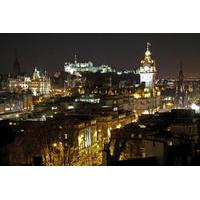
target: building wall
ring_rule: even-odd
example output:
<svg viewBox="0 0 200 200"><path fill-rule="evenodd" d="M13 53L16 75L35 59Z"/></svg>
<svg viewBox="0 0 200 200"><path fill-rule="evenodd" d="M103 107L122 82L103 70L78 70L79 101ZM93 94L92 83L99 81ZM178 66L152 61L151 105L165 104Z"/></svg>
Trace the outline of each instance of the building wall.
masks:
<svg viewBox="0 0 200 200"><path fill-rule="evenodd" d="M197 125L198 127L197 123L172 123L171 126L171 132L174 134L189 135L197 135L198 133L198 129Z"/></svg>
<svg viewBox="0 0 200 200"><path fill-rule="evenodd" d="M138 115L145 114L153 114L158 111L159 111L160 105L160 96L155 96L157 97L143 98L134 99L134 109Z"/></svg>

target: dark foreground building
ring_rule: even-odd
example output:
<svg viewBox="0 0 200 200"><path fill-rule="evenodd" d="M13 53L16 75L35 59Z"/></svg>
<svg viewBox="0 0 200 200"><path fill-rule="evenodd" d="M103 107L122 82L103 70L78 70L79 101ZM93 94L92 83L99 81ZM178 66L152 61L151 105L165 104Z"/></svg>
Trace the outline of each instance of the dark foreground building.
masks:
<svg viewBox="0 0 200 200"><path fill-rule="evenodd" d="M169 113L163 113L156 115L149 115L141 116L138 122L130 124L121 129L112 131L111 138L109 144L105 150L107 161L107 165L115 165L119 166L124 165L145 165L149 166L154 165L200 165L199 154L199 117L191 110L173 110Z"/></svg>

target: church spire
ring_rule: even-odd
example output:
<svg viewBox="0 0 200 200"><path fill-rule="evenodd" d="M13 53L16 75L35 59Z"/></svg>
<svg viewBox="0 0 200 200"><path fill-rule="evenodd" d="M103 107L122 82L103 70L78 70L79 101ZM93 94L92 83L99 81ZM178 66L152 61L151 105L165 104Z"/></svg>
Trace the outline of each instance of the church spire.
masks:
<svg viewBox="0 0 200 200"><path fill-rule="evenodd" d="M18 58L18 53L16 48L15 50L15 60L13 66L13 74L15 75L19 75L21 71L20 68L20 64Z"/></svg>
<svg viewBox="0 0 200 200"><path fill-rule="evenodd" d="M183 81L184 77L183 72L183 67L182 62L180 62L180 66L179 75L179 81Z"/></svg>
<svg viewBox="0 0 200 200"><path fill-rule="evenodd" d="M182 63L181 61L180 63L180 71L182 71L183 70Z"/></svg>

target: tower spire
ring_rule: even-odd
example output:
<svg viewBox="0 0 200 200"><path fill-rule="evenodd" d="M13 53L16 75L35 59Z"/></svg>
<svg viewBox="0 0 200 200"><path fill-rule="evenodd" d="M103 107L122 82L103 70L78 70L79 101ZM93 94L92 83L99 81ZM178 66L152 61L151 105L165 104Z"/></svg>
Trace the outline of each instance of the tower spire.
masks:
<svg viewBox="0 0 200 200"><path fill-rule="evenodd" d="M180 66L179 75L179 81L183 81L184 77L183 72L183 67L182 62L180 62Z"/></svg>
<svg viewBox="0 0 200 200"><path fill-rule="evenodd" d="M182 65L182 61L180 61L180 71L184 70L183 69Z"/></svg>
<svg viewBox="0 0 200 200"><path fill-rule="evenodd" d="M75 53L75 65L77 62L77 55Z"/></svg>
<svg viewBox="0 0 200 200"><path fill-rule="evenodd" d="M13 73L15 76L20 74L20 64L18 59L18 55L17 48L15 48L15 59L13 65Z"/></svg>
<svg viewBox="0 0 200 200"><path fill-rule="evenodd" d="M150 49L151 43L147 42L147 48L145 54L146 56L150 56L151 54Z"/></svg>
<svg viewBox="0 0 200 200"><path fill-rule="evenodd" d="M147 51L149 51L149 47L151 46L151 43L147 42Z"/></svg>

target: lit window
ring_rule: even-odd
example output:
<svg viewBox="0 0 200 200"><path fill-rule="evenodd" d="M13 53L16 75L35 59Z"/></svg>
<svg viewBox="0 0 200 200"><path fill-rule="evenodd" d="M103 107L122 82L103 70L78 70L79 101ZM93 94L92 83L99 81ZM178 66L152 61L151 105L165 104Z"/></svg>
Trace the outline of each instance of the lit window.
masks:
<svg viewBox="0 0 200 200"><path fill-rule="evenodd" d="M115 127L118 129L122 128L121 127L121 124L120 123Z"/></svg>

